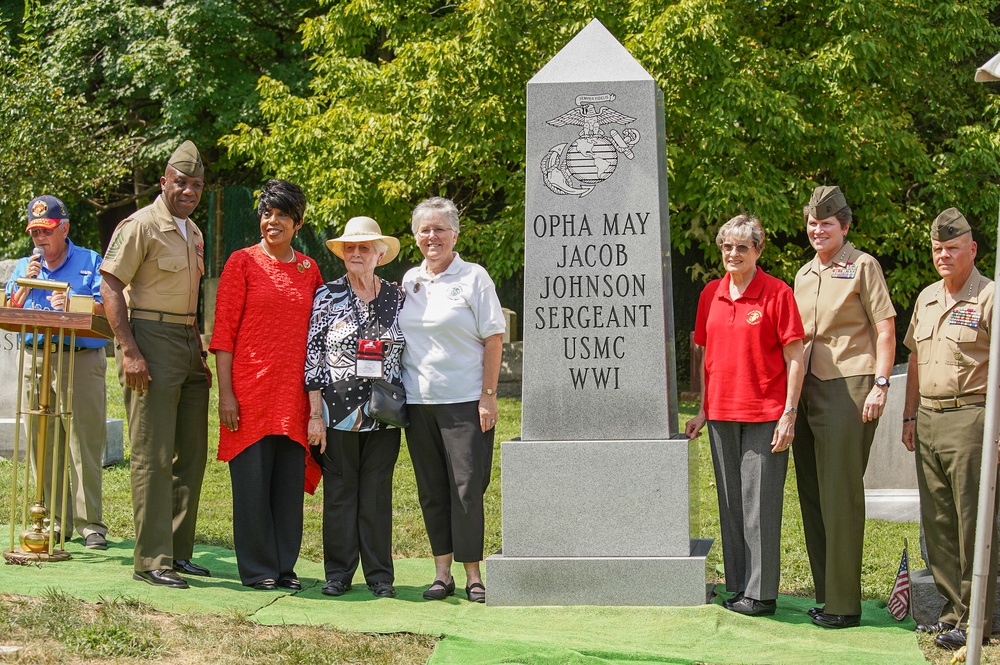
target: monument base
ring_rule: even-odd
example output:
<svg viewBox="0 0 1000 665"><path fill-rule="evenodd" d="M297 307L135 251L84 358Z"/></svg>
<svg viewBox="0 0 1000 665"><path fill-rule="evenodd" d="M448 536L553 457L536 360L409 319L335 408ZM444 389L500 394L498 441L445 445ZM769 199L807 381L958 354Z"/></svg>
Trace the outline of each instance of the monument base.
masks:
<svg viewBox="0 0 1000 665"><path fill-rule="evenodd" d="M918 489L865 489L865 497L866 517L870 519L877 519L896 522L920 522L920 505Z"/></svg>
<svg viewBox="0 0 1000 665"><path fill-rule="evenodd" d="M945 600L938 592L931 571L927 569L910 571L911 594L911 613L914 620L917 624L931 624L939 620L941 610L944 606ZM1000 633L1000 585L998 585L997 600L992 619L992 633Z"/></svg>
<svg viewBox="0 0 1000 665"><path fill-rule="evenodd" d="M123 421L119 419L107 419L107 435L102 465L106 467L122 462L124 458L124 434ZM9 459L13 456L14 427L15 418L0 418L0 458ZM25 450L26 434L22 422L19 456L19 461L23 461L25 457Z"/></svg>
<svg viewBox="0 0 1000 665"><path fill-rule="evenodd" d="M683 557L513 557L498 553L486 559L488 589L487 604L493 606L564 606L587 605L618 606L693 606L708 603L709 587L706 583L706 558L713 544L713 539L691 539L691 556Z"/></svg>

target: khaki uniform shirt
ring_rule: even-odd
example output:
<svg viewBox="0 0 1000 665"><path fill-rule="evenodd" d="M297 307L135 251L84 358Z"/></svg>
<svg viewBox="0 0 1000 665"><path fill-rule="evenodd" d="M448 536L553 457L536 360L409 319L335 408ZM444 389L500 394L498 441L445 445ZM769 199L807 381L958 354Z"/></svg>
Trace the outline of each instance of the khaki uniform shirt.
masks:
<svg viewBox="0 0 1000 665"><path fill-rule="evenodd" d="M945 308L943 279L924 289L918 297L904 343L906 347L916 354L920 395L929 398L940 398L986 392L994 290L992 281L974 269L960 292L955 295L955 302L949 310Z"/></svg>
<svg viewBox="0 0 1000 665"><path fill-rule="evenodd" d="M803 266L795 277L794 292L805 330L804 361L808 371L821 380L874 374L876 361L876 338L875 324L896 316L881 267L873 257L854 248L846 242L829 266L821 267L818 257Z"/></svg>
<svg viewBox="0 0 1000 665"><path fill-rule="evenodd" d="M120 223L114 232L101 268L102 273L112 274L126 285L125 295L129 308L163 312L180 315L196 314L200 279L204 272L204 241L202 233L190 219L186 220L187 239L182 234L160 195L154 202Z"/></svg>

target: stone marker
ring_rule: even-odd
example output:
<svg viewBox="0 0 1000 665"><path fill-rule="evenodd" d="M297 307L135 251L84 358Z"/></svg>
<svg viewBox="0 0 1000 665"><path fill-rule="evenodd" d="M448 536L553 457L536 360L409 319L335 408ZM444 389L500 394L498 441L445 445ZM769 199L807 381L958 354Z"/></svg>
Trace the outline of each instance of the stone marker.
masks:
<svg viewBox="0 0 1000 665"><path fill-rule="evenodd" d="M917 487L915 458L914 453L907 451L901 442L907 366L903 364L893 368L886 404L875 434L864 479L867 518L903 522L919 522L919 499Z"/></svg>
<svg viewBox="0 0 1000 665"><path fill-rule="evenodd" d="M522 439L501 443L502 552L487 559L487 602L492 605L690 605L706 603L705 558L713 541L690 539L689 441L677 436L677 415L663 98L653 79L599 21L592 21L527 84L527 108Z"/></svg>

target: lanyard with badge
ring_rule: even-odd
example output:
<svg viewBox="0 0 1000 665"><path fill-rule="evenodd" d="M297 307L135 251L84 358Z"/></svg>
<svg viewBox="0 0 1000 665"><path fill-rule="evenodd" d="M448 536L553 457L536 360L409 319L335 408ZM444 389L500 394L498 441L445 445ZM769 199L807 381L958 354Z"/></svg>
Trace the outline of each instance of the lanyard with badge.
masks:
<svg viewBox="0 0 1000 665"><path fill-rule="evenodd" d="M364 332L364 327L361 316L356 306L355 295L348 280L348 288L351 305L356 320L358 335L356 362L356 376L363 378L383 378L383 371L384 343L380 338L382 333L380 324L378 320L377 309L373 318L376 325L376 339L370 339ZM377 300L377 293L373 304Z"/></svg>

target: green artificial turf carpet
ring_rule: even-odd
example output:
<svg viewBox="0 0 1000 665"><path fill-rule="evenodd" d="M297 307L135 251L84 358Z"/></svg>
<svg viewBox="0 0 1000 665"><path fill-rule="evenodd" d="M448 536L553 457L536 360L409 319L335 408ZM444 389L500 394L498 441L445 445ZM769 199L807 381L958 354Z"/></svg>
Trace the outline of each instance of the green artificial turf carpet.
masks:
<svg viewBox="0 0 1000 665"><path fill-rule="evenodd" d="M409 632L443 637L429 661L433 664L520 663L530 664L709 663L714 664L759 663L924 664L910 620L895 622L880 601L865 602L861 628L834 631L813 626L804 612L811 606L810 599L781 596L774 617L747 618L723 609L719 600L704 606L676 608L568 607L501 608L468 603L462 590L465 581L457 576L457 595L445 601L424 601L420 595L434 577L432 559L396 559L396 599L376 599L369 594L359 570L354 589L338 599L322 596L323 564L301 559L296 571L305 587L301 593L255 591L240 585L233 550L197 545L194 561L212 570L213 578L186 577L193 588L186 590L156 588L132 579L132 542L111 540L108 551L85 550L79 543L67 543L71 561L28 566L0 566L0 591L38 597L51 588L91 602L121 598L135 599L167 612L215 614L245 613L258 623L328 625L342 630L378 633Z"/></svg>

